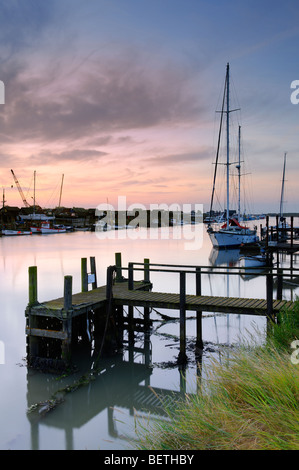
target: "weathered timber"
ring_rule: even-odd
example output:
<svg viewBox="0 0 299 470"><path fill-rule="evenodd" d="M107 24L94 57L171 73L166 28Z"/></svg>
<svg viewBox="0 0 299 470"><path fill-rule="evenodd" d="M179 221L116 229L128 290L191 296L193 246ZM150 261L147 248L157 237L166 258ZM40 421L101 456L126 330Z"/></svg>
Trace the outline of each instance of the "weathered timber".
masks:
<svg viewBox="0 0 299 470"><path fill-rule="evenodd" d="M190 271L191 267L176 270L168 265L151 265L149 259L144 259L144 263L129 263L128 268L121 267L121 253L116 253L115 258L116 264L107 268L106 286L97 287L95 263L95 258L90 259L91 271L94 276L90 278L87 272L87 258L81 259L81 268L82 290L76 294L72 294L72 276L64 276L64 296L50 301L39 303L37 289L37 267L29 267L29 301L26 311L26 328L29 356L33 363L40 362L40 341L46 338L49 345L53 344L55 348L54 358L66 364L70 363L72 338L80 336L89 336L88 323L91 318L95 330L104 330L108 337L113 336L112 331L106 328L108 324L112 324L117 343L122 336L123 329L127 327L129 334L129 344L134 343L134 332L142 328L144 332L148 331L151 324L150 313L152 309L170 309L179 311L180 339L180 350L178 361L181 365L187 361L186 350L186 320L189 311L196 311L196 350L203 350L202 325L203 312L215 312L257 315L265 315L269 322L275 322L281 308L292 308L294 302L282 300L283 269L276 270L279 287L277 291L277 299L273 299L273 270L268 270L265 275L266 281L266 299L212 296L202 295L202 284L201 279L203 274L211 274L211 268L207 271L202 267L196 266L194 271ZM153 292L150 277L150 270L155 271L174 272L179 274L179 293ZM186 283L186 274L192 272L195 276L195 294L187 294ZM134 307L144 308L144 319L134 319ZM134 280L134 270L143 271L143 280ZM123 278L123 272L126 268L128 272L128 279ZM223 274L219 267L212 274ZM124 307L128 307L128 314L124 317ZM142 268L135 268L134 264L141 264ZM230 275L239 274L232 269ZM60 352L56 351L59 342ZM93 288L88 291L90 283Z"/></svg>

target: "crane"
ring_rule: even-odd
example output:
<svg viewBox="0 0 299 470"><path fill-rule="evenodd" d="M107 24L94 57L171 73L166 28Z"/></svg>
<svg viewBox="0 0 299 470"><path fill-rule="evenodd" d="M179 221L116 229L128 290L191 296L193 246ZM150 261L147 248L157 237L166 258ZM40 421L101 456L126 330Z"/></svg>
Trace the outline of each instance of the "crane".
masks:
<svg viewBox="0 0 299 470"><path fill-rule="evenodd" d="M21 187L12 169L11 168L11 172L13 176L15 182L17 186L19 192L24 204L26 207L30 207L30 205L27 201L24 195Z"/></svg>

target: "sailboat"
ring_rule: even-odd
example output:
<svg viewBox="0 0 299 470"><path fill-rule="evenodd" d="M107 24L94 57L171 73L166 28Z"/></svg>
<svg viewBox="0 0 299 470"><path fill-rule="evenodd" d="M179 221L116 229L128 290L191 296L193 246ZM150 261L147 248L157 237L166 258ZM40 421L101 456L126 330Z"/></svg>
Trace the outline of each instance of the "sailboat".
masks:
<svg viewBox="0 0 299 470"><path fill-rule="evenodd" d="M219 133L217 154L214 177L213 189L212 193L210 214L212 214L212 207L215 188L216 174L218 160L220 140L223 119L223 115L226 114L226 178L226 221L223 226L214 228L210 225L208 226L207 231L212 243L215 248L225 248L234 247L256 243L259 240L256 231L245 226L241 226L239 221L235 218L230 218L230 136L229 132L230 118L230 113L237 110L230 110L230 102L229 97L230 87L229 78L230 80L229 67L227 63L225 85L224 90Z"/></svg>

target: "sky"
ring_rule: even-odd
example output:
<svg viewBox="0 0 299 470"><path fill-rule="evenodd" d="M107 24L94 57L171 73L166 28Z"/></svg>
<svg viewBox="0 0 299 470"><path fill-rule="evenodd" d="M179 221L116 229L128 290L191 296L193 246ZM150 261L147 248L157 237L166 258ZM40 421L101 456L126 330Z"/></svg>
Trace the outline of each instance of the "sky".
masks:
<svg viewBox="0 0 299 470"><path fill-rule="evenodd" d="M118 196L125 197L128 205L175 204L203 204L205 210L209 210L216 153L221 103L227 62L231 73L231 103L241 110L232 113L231 140L233 146L237 145L236 131L241 125L242 198L246 212L279 212L284 152L288 152L284 201L285 211L298 211L299 147L299 105L291 103L291 82L299 80L298 51L299 39L298 4L296 0L121 0L0 0L0 77L5 87L5 104L0 104L0 180L7 205L22 207L23 203L10 170L14 171L28 202L32 204L35 171L36 202L43 207L58 207L63 174L61 206L93 208L107 202L117 208ZM226 167L220 165L216 203L223 207L221 169ZM234 148L230 174L236 174ZM236 193L236 182L233 178L232 187Z"/></svg>

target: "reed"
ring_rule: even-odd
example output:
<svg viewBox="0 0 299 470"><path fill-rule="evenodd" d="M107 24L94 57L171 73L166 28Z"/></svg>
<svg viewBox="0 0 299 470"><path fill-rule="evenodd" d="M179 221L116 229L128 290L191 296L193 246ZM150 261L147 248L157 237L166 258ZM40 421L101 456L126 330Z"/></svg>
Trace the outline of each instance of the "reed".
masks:
<svg viewBox="0 0 299 470"><path fill-rule="evenodd" d="M297 321L299 317L299 302L297 301L296 310L297 320L291 317L288 312L283 312L280 325L274 328L271 336L263 346L243 347L233 353L225 365L215 361L209 369L205 381L201 385L201 392L185 396L183 400L164 407L169 419L155 423L151 426L143 421L138 423L138 449L159 450L283 450L299 450L299 365L292 362L288 348L292 340L298 338ZM279 329L281 328L288 333L288 341Z"/></svg>

